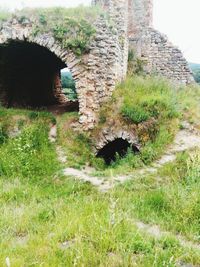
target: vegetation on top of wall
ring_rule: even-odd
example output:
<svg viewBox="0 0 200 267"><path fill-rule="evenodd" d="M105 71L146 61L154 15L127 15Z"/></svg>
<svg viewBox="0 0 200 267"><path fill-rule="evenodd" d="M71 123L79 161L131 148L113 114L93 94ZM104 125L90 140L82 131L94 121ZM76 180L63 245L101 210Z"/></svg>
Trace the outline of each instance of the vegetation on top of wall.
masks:
<svg viewBox="0 0 200 267"><path fill-rule="evenodd" d="M1 23L12 18L16 18L21 24L25 24L32 21L33 25L33 30L32 34L34 35L46 33L47 34L52 34L55 39L61 43L63 48L70 49L78 56L79 56L87 51L88 45L91 39L95 34L96 30L94 26L95 20L103 13L99 6L95 6L97 7L92 6L90 7L80 6L75 8L65 8L61 7L49 8L25 8L21 10L18 10L13 13L3 9L0 9L0 21Z"/></svg>
<svg viewBox="0 0 200 267"><path fill-rule="evenodd" d="M4 21L5 21L11 17L11 13L7 10L0 7L0 23Z"/></svg>
<svg viewBox="0 0 200 267"><path fill-rule="evenodd" d="M59 8L61 7L53 8L24 9L17 12L18 21L20 18L22 22L28 19L34 20L33 35L46 33L48 34L52 34L55 39L61 43L63 48L72 50L75 54L79 56L87 51L88 45L91 39L95 34L96 31L94 25L93 27L94 22L101 13L101 10L97 7L86 7L82 6L75 8Z"/></svg>
<svg viewBox="0 0 200 267"><path fill-rule="evenodd" d="M161 79L147 78L146 79L140 78L130 78L119 87L116 93L118 96L123 94L123 101L119 111L123 119L129 123L133 123L137 125L136 129L140 142L143 146L141 152L140 157L143 163L148 164L157 158L162 152L164 147L171 142L178 127L178 118L181 116L180 111L180 107L176 93L176 90L166 81Z"/></svg>

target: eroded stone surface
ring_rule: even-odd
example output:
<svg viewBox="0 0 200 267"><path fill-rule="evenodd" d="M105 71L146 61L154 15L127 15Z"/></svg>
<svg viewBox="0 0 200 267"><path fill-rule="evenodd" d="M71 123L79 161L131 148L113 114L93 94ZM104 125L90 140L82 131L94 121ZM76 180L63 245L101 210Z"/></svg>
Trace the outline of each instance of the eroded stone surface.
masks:
<svg viewBox="0 0 200 267"><path fill-rule="evenodd" d="M80 122L86 130L93 128L98 119L98 112L102 104L107 98L111 96L117 82L121 81L126 75L128 51L127 40L126 24L122 23L117 25L113 30L109 27L108 22L105 18L98 18L95 23L96 33L89 45L87 54L83 54L79 59L72 51L63 48L62 44L55 40L52 32L46 33L39 33L35 36L33 35L34 27L34 23L31 19L26 22L26 25L22 24L16 17L3 23L0 32L0 45L5 45L13 41L31 43L44 47L57 56L69 68L76 83L76 88L78 96L79 104ZM55 80L54 89L56 97L62 103L66 101L65 97L61 92L61 86L58 78L58 74L55 74ZM3 90L0 90L0 100L5 98Z"/></svg>
<svg viewBox="0 0 200 267"><path fill-rule="evenodd" d="M194 79L192 73L186 60L183 56L182 52L176 47L171 44L166 36L155 30L152 28L149 27L145 28L139 33L133 37L130 38L130 49L135 49L137 57L141 59L144 65L144 71L148 74L155 73L159 75L163 76L176 82L184 84L188 84L194 82Z"/></svg>
<svg viewBox="0 0 200 267"><path fill-rule="evenodd" d="M115 11L118 10L118 15L123 13L121 20L124 19L124 24L126 24L128 28L127 34L128 38L129 45L129 49L134 50L134 52L139 59L141 59L144 65L144 69L145 73L149 74L156 73L160 75L180 83L187 84L195 81L194 80L193 76L188 64L183 55L181 51L170 43L167 37L159 32L152 28L153 16L153 0L123 0L119 1L115 0L93 0L93 4L98 4L108 11L111 17L116 17L115 22L120 26L119 21Z"/></svg>
<svg viewBox="0 0 200 267"><path fill-rule="evenodd" d="M100 4L108 15L99 17L94 24L96 32L88 45L87 52L80 57L78 57L70 50L63 47L62 43L55 40L52 32L46 33L39 32L33 35L34 29L34 22L31 18L20 22L20 18L14 17L1 25L0 34L0 45L8 44L11 40L36 44L47 49L58 57L69 68L76 83L76 88L79 102L80 124L86 130L93 128L98 121L99 111L104 102L111 96L116 84L126 77L128 61L128 53L129 49L134 49L137 56L144 62L146 74L156 73L181 83L186 84L194 81L192 74L180 50L172 45L165 36L152 28L153 11L153 0L92 0L93 4ZM61 92L59 79L55 79L55 96L62 102L67 101ZM0 80L0 100L5 98L4 92L1 88L1 78Z"/></svg>
<svg viewBox="0 0 200 267"><path fill-rule="evenodd" d="M114 140L122 138L124 140L128 141L130 144L135 146L138 150L140 149L140 145L139 140L135 132L127 127L122 127L114 125L112 126L104 128L99 134L95 141L94 153L97 154L99 150L103 148L104 146L110 142L114 141Z"/></svg>

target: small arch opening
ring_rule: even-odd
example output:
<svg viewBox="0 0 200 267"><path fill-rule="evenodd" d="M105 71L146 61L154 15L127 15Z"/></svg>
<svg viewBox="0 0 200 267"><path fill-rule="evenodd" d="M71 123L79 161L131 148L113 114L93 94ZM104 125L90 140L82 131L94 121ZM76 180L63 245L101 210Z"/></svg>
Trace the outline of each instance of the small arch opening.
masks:
<svg viewBox="0 0 200 267"><path fill-rule="evenodd" d="M68 67L65 63L53 53L46 48L36 44L25 41L11 41L0 46L0 103L7 108L14 107L20 108L41 109L45 108L51 111L55 111L58 113L74 110L78 110L78 103L72 107L71 106L71 102L65 94L62 88L62 79L61 70Z"/></svg>
<svg viewBox="0 0 200 267"><path fill-rule="evenodd" d="M103 148L98 151L97 156L97 157L102 158L103 158L106 164L106 165L110 165L113 162L115 162L118 156L121 158L125 157L130 149L133 153L138 153L139 151L139 149L135 146L128 142L128 141L121 138L118 138L106 144Z"/></svg>

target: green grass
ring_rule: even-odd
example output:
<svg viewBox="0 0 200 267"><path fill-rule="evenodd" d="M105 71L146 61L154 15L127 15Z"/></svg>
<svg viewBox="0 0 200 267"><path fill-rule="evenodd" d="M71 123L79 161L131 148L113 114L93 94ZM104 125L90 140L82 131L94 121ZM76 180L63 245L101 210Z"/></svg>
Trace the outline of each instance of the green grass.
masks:
<svg viewBox="0 0 200 267"><path fill-rule="evenodd" d="M177 240L172 237L167 237L160 239L155 239L150 236L138 231L133 222L134 218L131 214L130 187L128 191L121 190L122 195L118 195L119 189L106 195L100 194L88 184L77 182L72 179L63 177L59 172L52 171L38 176L42 179L34 179L31 175L26 176L22 175L20 170L13 176L0 176L0 185L2 189L0 195L0 210L1 214L0 221L0 264L4 266L6 257L10 259L12 266L114 266L158 266L176 266L177 261L193 263L198 263L200 259L199 253L182 247ZM163 201L159 195L149 200L149 205L160 209L164 208ZM125 207L121 202L126 198L129 203L129 207ZM54 160L47 157L50 164L54 164ZM42 152L45 158L46 152ZM32 175L36 175L33 170ZM45 166L42 167L46 170Z"/></svg>
<svg viewBox="0 0 200 267"><path fill-rule="evenodd" d="M10 129L12 131L17 128L17 134L12 137L11 133L9 138L9 120L1 118L2 122L1 132L0 161L0 175L3 176L12 178L19 177L19 176L28 179L40 179L49 174L58 170L59 166L57 163L55 149L48 141L48 134L51 121L50 116L46 113L42 113L36 117L33 117L33 114L37 115L38 113L28 112L27 114L32 119L25 118L23 124L20 116L15 123L14 129ZM10 117L10 124L12 125L14 118ZM5 121L7 124L7 132L6 127L2 127L5 125Z"/></svg>
<svg viewBox="0 0 200 267"><path fill-rule="evenodd" d="M200 118L199 119L200 109L199 105L200 97L200 89L198 86L182 87L175 86L164 80L157 78L149 77L151 78L134 77L128 79L118 86L111 100L103 106L100 112L100 121L96 128L90 133L75 132L69 127L70 123L78 121L78 114L73 113L64 115L63 117L58 119L59 137L58 142L64 149L68 158L67 162L68 166L80 169L86 165L98 169L93 175L102 176L110 176L111 172L115 174L127 174L131 172L136 168L151 164L155 160L161 156L167 147L173 141L175 133L179 130L182 120L186 120L193 124L198 129ZM132 131L136 132L142 145L139 156L129 152L126 157L122 159L118 158L118 160L109 167L104 164L102 160L94 157L92 146L94 145L96 137L98 137L99 132L110 123L113 124L113 120L116 128L127 126ZM149 115L148 119L139 123L124 115L124 107L135 117L134 111L137 110L138 117L147 112Z"/></svg>
<svg viewBox="0 0 200 267"><path fill-rule="evenodd" d="M58 162L56 154L56 145L62 146L67 156L67 166L81 168L86 165L93 166L100 170L96 175L107 174L111 176L132 171L139 166L149 163L163 153L166 147L173 139L174 134L178 129L180 119L189 119L198 129L199 125L199 88L195 87L187 88L176 88L172 93L171 88L165 87L161 90L165 83L158 81L153 92L153 85L156 81L143 80L139 78L135 80L129 80L118 88L109 106L100 114L105 117L93 132L87 133L72 130L71 123L77 123L78 113L68 113L56 118L45 111L32 111L0 108L0 250L0 266L4 266L8 256L12 266L80 266L125 267L129 266L146 267L176 266L181 262L196 265L200 263L200 252L196 249L182 247L175 234L180 234L188 240L199 242L200 231L199 223L200 200L199 196L200 182L200 159L198 150L191 151L179 154L176 161L166 165L158 171L158 175L152 175L136 177L123 185L117 187L105 194L100 193L88 183L79 182L70 177L64 177L62 171L63 165ZM101 160L95 158L92 151L93 138L106 124L109 120L109 112L113 115L118 123L126 123L138 130L144 145L140 155L134 157L130 152L124 159L120 159L110 167L105 169ZM141 123L134 123L124 117L121 107L131 98L129 109L139 103L143 106L147 84L152 85L148 89L147 106L151 117ZM145 232L139 231L135 224L136 220L158 225L163 231L169 231L172 233L159 238L155 238ZM58 139L56 144L49 143L48 134L51 125L57 121ZM159 114L152 111L152 104L153 95L157 99ZM174 108L171 101L178 104ZM111 113L113 106L117 107ZM180 114L177 119L177 109ZM124 95L123 90L128 93Z"/></svg>
<svg viewBox="0 0 200 267"><path fill-rule="evenodd" d="M16 179L12 181L6 181L1 179L1 184L2 188L0 200L1 204L0 209L2 215L0 221L1 228L0 233L0 264L4 266L6 257L10 258L12 266L114 266L155 266L160 267L167 263L174 267L177 260L182 259L186 262L196 263L199 259L199 254L189 250L183 249L177 241L171 238L164 238L160 240L155 240L149 236L139 232L134 225L123 215L123 211L117 207L113 210L111 209L112 201L108 196L101 195L92 189L89 185L76 182L73 180L60 177L53 179L50 176L47 180L33 184L29 181Z"/></svg>
<svg viewBox="0 0 200 267"><path fill-rule="evenodd" d="M32 31L33 37L45 33L49 33L61 44L63 48L71 50L78 56L80 56L86 52L88 48L88 44L95 35L96 30L94 26L94 23L98 17L103 13L98 7L87 7L81 6L74 8L63 8L59 7L53 8L47 8L25 9L17 12L17 16L20 23L22 23L30 18L34 18L34 25Z"/></svg>
<svg viewBox="0 0 200 267"><path fill-rule="evenodd" d="M120 201L120 207L128 212L132 215L146 222L161 225L162 228L169 230L175 233L179 233L184 235L189 239L199 242L200 230L199 220L200 202L199 194L200 184L200 154L198 149L193 151L180 153L175 162L167 164L161 168L157 174L151 175L140 179L136 179L117 189L115 197Z"/></svg>
<svg viewBox="0 0 200 267"><path fill-rule="evenodd" d="M121 113L123 117L133 123L138 124L146 121L153 117L153 118L158 119L159 122L163 120L170 119L178 117L178 103L176 93L176 91L170 83L163 80L148 78L144 79L139 77L135 78L136 77L127 79L119 88L118 95L123 96L123 103L121 109Z"/></svg>
<svg viewBox="0 0 200 267"><path fill-rule="evenodd" d="M110 102L103 107L100 113L100 123L94 131L94 135L97 135L106 125L110 123L114 124L116 128L124 127L124 125L128 126L130 132L135 132L139 139L141 145L140 154L138 155L133 155L132 153L128 153L127 157L120 159L102 173L100 174L108 175L112 171L115 173L127 173L138 167L149 164L158 158L173 140L175 134L179 128L179 123L183 116L183 110L186 105L179 101L179 89L167 81L156 77L149 77L145 78L134 76L133 77L129 77L121 84L116 89ZM183 92L187 91L184 87Z"/></svg>
<svg viewBox="0 0 200 267"><path fill-rule="evenodd" d="M173 236L167 236L160 239L155 239L148 235L137 230L134 220L137 215L143 218L139 211L145 216L145 222L151 217L151 212L155 209L158 214L168 210L164 194L158 192L149 197L145 197L153 187L155 191L157 186L148 179L140 181L129 185L115 190L105 195L97 192L93 187L86 183L81 183L69 178L63 177L58 168L59 164L55 158L55 149L47 142L46 130L38 126L39 122L37 119L33 124L24 127L20 141L18 137L2 145L4 151L6 146L10 154L9 163L7 167L7 172L0 175L0 185L2 189L0 193L0 265L5 265L5 260L8 256L13 266L114 266L158 266L175 266L178 261L195 264L199 262L200 258L199 251L183 248ZM31 148L26 149L21 153L15 154L13 147L14 140L21 144L31 144ZM26 162L33 162L35 168L26 169L21 163L22 154ZM139 192L143 192L145 205L140 208L140 197L136 197ZM16 166L21 166L13 172L9 172L13 162L17 158ZM30 151L36 151L36 156L30 155ZM148 212L143 208L148 205ZM45 126L45 119L42 124Z"/></svg>

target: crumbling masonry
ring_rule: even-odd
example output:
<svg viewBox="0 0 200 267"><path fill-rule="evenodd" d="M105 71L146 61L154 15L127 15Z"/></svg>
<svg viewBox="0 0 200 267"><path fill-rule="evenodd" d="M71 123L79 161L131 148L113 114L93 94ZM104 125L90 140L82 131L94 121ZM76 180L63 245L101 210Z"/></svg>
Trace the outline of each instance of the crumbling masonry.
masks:
<svg viewBox="0 0 200 267"><path fill-rule="evenodd" d="M63 95L59 80L59 73L62 68L66 66L69 68L75 81L79 104L80 122L85 130L93 128L98 119L99 110L102 105L111 95L117 83L126 77L128 61L128 54L129 50L134 50L136 54L144 63L144 69L147 74L155 73L184 84L193 82L193 77L187 63L180 50L175 47L168 41L167 37L152 28L153 10L153 0L93 0L92 4L101 6L109 16L100 16L95 23L96 32L88 46L87 52L78 58L71 50L63 48L62 44L54 39L53 33L38 33L33 36L34 22L31 18L21 22L16 16L3 23L0 30L0 102L6 106L11 106L19 101L20 104L35 105L41 104L48 105L56 102L63 103L67 101ZM31 54L35 57L26 57ZM40 65L38 69L38 61Z"/></svg>

